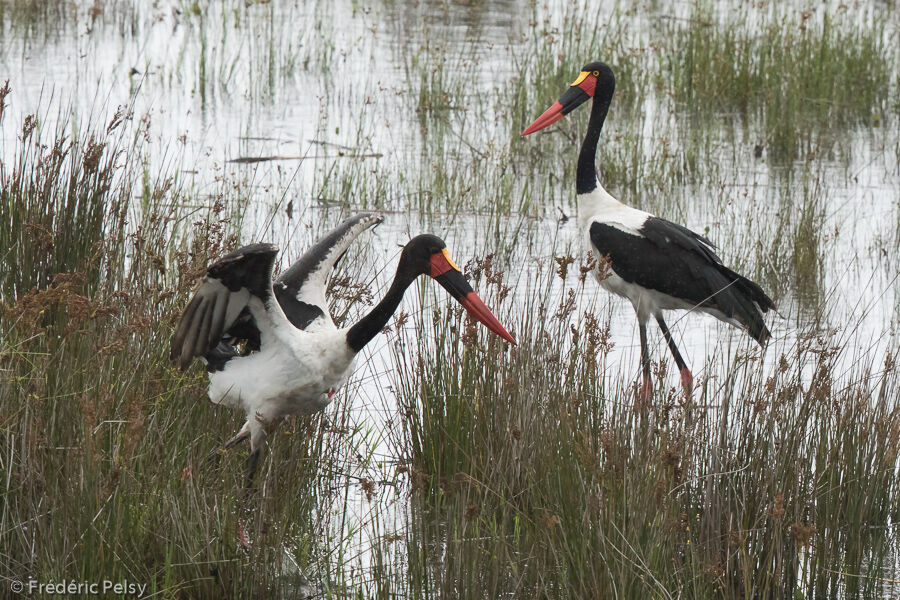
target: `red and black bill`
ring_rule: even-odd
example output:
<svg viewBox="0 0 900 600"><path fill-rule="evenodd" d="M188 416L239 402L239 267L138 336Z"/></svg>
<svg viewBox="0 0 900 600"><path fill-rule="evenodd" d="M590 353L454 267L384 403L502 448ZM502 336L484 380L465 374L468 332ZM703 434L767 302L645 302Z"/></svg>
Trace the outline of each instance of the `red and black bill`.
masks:
<svg viewBox="0 0 900 600"><path fill-rule="evenodd" d="M560 120L586 101L593 97L596 89L597 79L596 72L582 71L579 76L556 102L527 128L523 131L522 135L528 135L544 128Z"/></svg>
<svg viewBox="0 0 900 600"><path fill-rule="evenodd" d="M508 332L474 291L456 265L449 256L449 252L445 249L431 256L431 276L443 287L465 308L470 315L482 323L491 331L515 346L516 342L512 335Z"/></svg>

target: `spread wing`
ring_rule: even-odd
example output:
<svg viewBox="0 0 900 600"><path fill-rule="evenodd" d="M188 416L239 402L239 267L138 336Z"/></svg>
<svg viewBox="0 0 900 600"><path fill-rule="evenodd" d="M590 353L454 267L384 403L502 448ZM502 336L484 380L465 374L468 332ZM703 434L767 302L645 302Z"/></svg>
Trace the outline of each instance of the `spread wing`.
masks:
<svg viewBox="0 0 900 600"><path fill-rule="evenodd" d="M320 239L297 261L277 279L273 286L275 296L289 321L300 330L325 326L333 329L334 325L325 296L326 281L333 268L356 238L364 231L382 222L385 217L374 213L362 213L347 219L325 236Z"/></svg>
<svg viewBox="0 0 900 600"><path fill-rule="evenodd" d="M170 357L183 370L187 368L195 357L204 357L211 369L214 364L222 364L238 353L229 342L243 327L255 338L258 346L260 335L256 322L262 319L272 319L265 307L272 294L271 279L277 248L270 244L253 244L229 253L209 267L205 276L182 315L171 342Z"/></svg>

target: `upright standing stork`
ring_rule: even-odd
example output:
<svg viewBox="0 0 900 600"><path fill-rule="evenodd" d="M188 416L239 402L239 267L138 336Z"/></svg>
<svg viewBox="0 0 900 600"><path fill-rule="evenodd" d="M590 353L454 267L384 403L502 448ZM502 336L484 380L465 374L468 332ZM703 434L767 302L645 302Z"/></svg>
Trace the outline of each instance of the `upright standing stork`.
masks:
<svg viewBox="0 0 900 600"><path fill-rule="evenodd" d="M206 363L210 382L208 395L212 402L243 410L248 418L239 432L222 446L226 449L249 438L251 450L247 465L245 490L250 489L265 438L286 416L311 414L324 409L352 372L358 352L382 330L398 307L406 289L421 275L431 276L487 328L512 344L516 342L470 287L440 238L427 234L414 237L403 248L393 282L384 298L356 324L338 330L330 315L325 296L325 281L335 264L361 232L384 220L379 214L361 214L347 220L320 240L273 284L272 274L277 248L270 244L253 244L229 253L210 266L185 310L172 339L170 357L184 371L198 356Z"/></svg>
<svg viewBox="0 0 900 600"><path fill-rule="evenodd" d="M640 338L643 381L641 389L642 399L648 400L652 391L646 324L651 315L656 319L679 369L685 394L690 397L693 386L693 377L681 355L663 318L662 310L682 309L703 311L725 322L744 329L761 345L771 336L762 316L775 304L757 284L725 267L714 251L715 246L706 238L682 226L625 205L609 194L598 181L595 164L598 141L615 90L615 79L609 66L600 61L584 65L578 77L558 100L521 134L531 134L559 120L592 97L592 111L577 163L576 182L579 222L589 247L600 259L594 273L602 287L631 301L637 314Z"/></svg>

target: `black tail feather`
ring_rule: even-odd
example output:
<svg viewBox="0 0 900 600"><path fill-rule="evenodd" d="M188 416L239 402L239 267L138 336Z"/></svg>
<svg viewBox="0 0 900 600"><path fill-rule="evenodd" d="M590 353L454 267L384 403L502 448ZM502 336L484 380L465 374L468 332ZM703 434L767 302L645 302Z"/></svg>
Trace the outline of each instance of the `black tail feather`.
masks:
<svg viewBox="0 0 900 600"><path fill-rule="evenodd" d="M758 284L719 264L717 269L729 283L728 287L716 297L715 302L722 311L728 316L734 318L747 327L748 334L761 345L765 345L771 334L764 321L763 314L776 307L774 303ZM723 302L727 297L728 301Z"/></svg>

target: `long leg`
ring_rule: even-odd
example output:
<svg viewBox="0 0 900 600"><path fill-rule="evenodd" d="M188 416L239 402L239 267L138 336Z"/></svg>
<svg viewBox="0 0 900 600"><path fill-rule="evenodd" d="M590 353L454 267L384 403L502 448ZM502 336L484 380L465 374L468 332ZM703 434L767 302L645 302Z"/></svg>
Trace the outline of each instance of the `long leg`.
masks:
<svg viewBox="0 0 900 600"><path fill-rule="evenodd" d="M250 434L249 430L245 431L241 431L233 437L226 441L222 446L222 450L227 450L236 445L250 438Z"/></svg>
<svg viewBox="0 0 900 600"><path fill-rule="evenodd" d="M250 495L254 477L258 468L259 459L262 447L258 447L252 450L246 462L245 473L245 483L242 491L240 505L238 511L237 534L239 546L245 550L249 550L250 546L249 538L244 518L246 512L248 512Z"/></svg>
<svg viewBox="0 0 900 600"><path fill-rule="evenodd" d="M646 322L640 320L639 316L639 330L641 349L642 379L642 383L640 395L643 402L647 403L651 400L652 390L651 365L647 340Z"/></svg>
<svg viewBox="0 0 900 600"><path fill-rule="evenodd" d="M681 355L661 314L654 315L661 330L664 335L680 373L685 397L689 399L691 397L693 388L693 377Z"/></svg>
<svg viewBox="0 0 900 600"><path fill-rule="evenodd" d="M245 500L249 493L252 488L253 480L258 469L260 455L261 453L261 447L258 447L252 451L247 460L245 467L245 482L243 490Z"/></svg>
<svg viewBox="0 0 900 600"><path fill-rule="evenodd" d="M257 470L261 451L269 433L275 430L279 424L283 421L283 418L276 418L269 421L263 421L259 414L249 420L246 427L250 437L250 445L251 453L247 460L245 473L246 475L244 489L245 497L252 488L253 480Z"/></svg>
<svg viewBox="0 0 900 600"><path fill-rule="evenodd" d="M241 496L238 521L238 543L245 550L249 549L250 545L246 527L244 521L244 514L249 510L253 481L259 466L259 461L263 445L267 436L266 430L264 426L251 429L250 440L251 452L246 462L245 471L245 481Z"/></svg>

